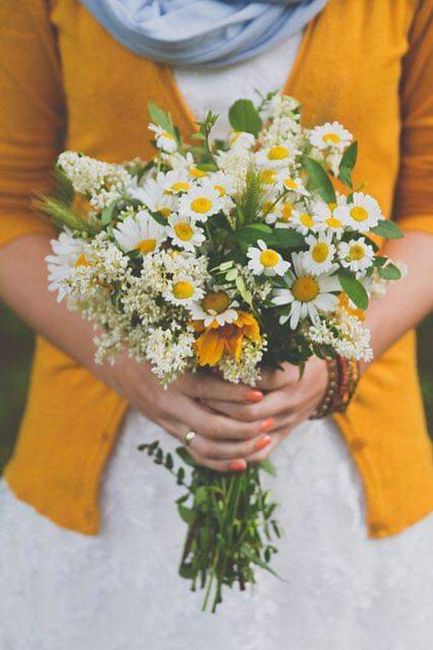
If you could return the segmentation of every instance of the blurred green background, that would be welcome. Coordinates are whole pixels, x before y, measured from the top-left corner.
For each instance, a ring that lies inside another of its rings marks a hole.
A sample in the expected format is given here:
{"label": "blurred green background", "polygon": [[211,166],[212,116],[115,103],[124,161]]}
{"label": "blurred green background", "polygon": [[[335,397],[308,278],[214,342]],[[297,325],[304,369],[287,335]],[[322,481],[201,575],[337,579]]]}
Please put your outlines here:
{"label": "blurred green background", "polygon": [[[33,348],[33,337],[27,328],[7,309],[0,304],[0,469],[10,455],[23,409],[29,377],[29,369]],[[433,315],[419,327],[419,361],[423,391],[430,429],[433,435]]]}

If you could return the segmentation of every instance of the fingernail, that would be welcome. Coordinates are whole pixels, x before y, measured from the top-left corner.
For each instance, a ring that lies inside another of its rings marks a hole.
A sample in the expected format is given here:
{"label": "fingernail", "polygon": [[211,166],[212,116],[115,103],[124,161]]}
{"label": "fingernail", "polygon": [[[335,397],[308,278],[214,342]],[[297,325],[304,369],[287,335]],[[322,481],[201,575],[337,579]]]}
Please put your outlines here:
{"label": "fingernail", "polygon": [[269,435],[266,435],[258,440],[255,445],[255,450],[259,451],[263,449],[270,444],[270,443],[272,439]]}
{"label": "fingernail", "polygon": [[272,418],[266,418],[262,423],[260,429],[261,432],[266,432],[272,429],[275,423],[275,420]]}
{"label": "fingernail", "polygon": [[246,395],[246,399],[248,402],[255,403],[260,402],[263,398],[264,396],[262,392],[257,390],[249,390]]}
{"label": "fingernail", "polygon": [[247,464],[245,460],[234,460],[229,463],[229,470],[234,471],[243,471],[247,468]]}

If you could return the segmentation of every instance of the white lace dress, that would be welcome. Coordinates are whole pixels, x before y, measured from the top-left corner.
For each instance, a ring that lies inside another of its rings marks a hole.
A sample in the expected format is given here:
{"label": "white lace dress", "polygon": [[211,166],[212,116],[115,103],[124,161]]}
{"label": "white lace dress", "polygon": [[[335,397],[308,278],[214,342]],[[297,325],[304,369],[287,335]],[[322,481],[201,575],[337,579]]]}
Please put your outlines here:
{"label": "white lace dress", "polygon": [[[185,530],[173,506],[180,490],[168,474],[135,449],[138,444],[159,437],[167,451],[178,446],[175,440],[133,411],[127,417],[104,478],[101,499],[103,524],[100,536],[90,537],[61,529],[15,498],[4,481],[0,483],[0,650],[208,650],[423,650],[433,648],[433,515],[395,537],[372,541],[366,537],[363,494],[359,478],[341,435],[331,421],[307,422],[295,430],[272,456],[278,470],[278,478],[264,477],[280,505],[279,518],[285,531],[275,563],[276,570],[289,582],[282,582],[259,569],[257,586],[252,593],[226,592],[223,604],[216,616],[199,612],[203,594],[189,592],[187,582],[178,577],[177,568]],[[197,114],[207,107],[222,111],[235,97],[251,95],[255,86],[265,90],[281,85],[299,41],[295,37],[280,50],[222,73],[176,72],[183,91]]]}

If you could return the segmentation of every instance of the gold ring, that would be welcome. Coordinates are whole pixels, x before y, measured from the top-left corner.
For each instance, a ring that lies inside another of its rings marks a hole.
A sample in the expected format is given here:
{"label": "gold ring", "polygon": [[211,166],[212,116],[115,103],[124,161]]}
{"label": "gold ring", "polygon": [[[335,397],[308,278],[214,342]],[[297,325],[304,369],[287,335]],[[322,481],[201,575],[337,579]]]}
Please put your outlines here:
{"label": "gold ring", "polygon": [[195,431],[190,430],[184,434],[183,438],[183,442],[186,447],[190,446],[192,442],[196,436],[197,435]]}

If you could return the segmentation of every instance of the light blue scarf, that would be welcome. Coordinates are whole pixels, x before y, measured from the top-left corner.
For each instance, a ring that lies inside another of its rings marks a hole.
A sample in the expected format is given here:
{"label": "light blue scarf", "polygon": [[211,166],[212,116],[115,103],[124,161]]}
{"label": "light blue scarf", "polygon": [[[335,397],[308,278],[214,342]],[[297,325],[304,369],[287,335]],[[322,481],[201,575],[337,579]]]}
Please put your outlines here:
{"label": "light blue scarf", "polygon": [[300,30],[323,8],[328,0],[262,0],[258,2],[219,0],[80,0],[83,4],[113,37],[135,53],[147,58],[175,65],[194,65],[202,67],[221,67],[249,58],[278,43]]}

